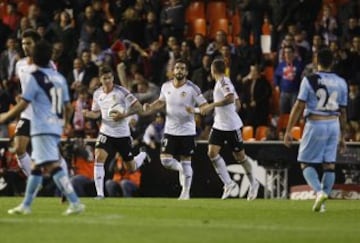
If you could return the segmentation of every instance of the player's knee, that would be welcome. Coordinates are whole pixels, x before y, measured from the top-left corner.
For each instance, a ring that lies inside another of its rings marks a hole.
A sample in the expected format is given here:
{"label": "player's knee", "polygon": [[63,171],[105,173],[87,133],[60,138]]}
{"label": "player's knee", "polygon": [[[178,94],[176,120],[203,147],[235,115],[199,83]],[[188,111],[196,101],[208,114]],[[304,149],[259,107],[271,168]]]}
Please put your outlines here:
{"label": "player's knee", "polygon": [[309,167],[315,167],[310,163],[301,163],[300,165],[302,170],[303,170]]}
{"label": "player's knee", "polygon": [[15,152],[17,156],[20,156],[25,154],[26,152],[26,147],[18,145],[15,145]]}
{"label": "player's knee", "polygon": [[161,158],[161,164],[166,168],[170,167],[172,162],[172,158]]}
{"label": "player's knee", "polygon": [[207,154],[210,159],[211,160],[217,157],[219,153],[215,151],[211,150],[210,149],[207,153]]}
{"label": "player's knee", "polygon": [[323,171],[331,172],[335,172],[335,163],[323,163],[322,165]]}

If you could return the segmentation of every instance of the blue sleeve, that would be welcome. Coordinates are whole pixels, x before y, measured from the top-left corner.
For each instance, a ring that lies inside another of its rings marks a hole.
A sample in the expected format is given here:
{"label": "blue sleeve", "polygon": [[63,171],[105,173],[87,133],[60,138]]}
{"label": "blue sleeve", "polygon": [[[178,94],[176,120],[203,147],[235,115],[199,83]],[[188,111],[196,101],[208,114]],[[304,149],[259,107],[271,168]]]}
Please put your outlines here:
{"label": "blue sleeve", "polygon": [[307,78],[305,77],[304,77],[300,84],[300,87],[297,99],[299,100],[306,101],[308,98],[309,92],[311,87],[310,86]]}
{"label": "blue sleeve", "polygon": [[27,86],[26,84],[24,91],[23,89],[22,97],[25,101],[30,102],[31,102],[34,100],[38,90],[38,85],[36,81],[32,75],[28,75],[27,78],[28,79]]}

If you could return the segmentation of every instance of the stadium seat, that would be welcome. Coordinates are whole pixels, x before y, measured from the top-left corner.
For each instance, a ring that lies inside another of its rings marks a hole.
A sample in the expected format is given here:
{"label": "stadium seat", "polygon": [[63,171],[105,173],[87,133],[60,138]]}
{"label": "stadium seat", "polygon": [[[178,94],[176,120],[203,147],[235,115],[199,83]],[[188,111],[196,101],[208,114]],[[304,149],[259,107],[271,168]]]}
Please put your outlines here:
{"label": "stadium seat", "polygon": [[269,130],[268,126],[258,126],[256,129],[255,136],[255,138],[257,141],[261,141],[266,140],[268,131],[268,128]]}
{"label": "stadium seat", "polygon": [[241,26],[240,21],[241,23],[241,17],[238,11],[236,11],[234,15],[231,16],[231,32],[234,39],[235,37],[240,36],[241,30]]}
{"label": "stadium seat", "polygon": [[12,138],[15,134],[16,127],[17,123],[16,122],[12,122],[8,124],[8,134],[9,138]]}
{"label": "stadium seat", "polygon": [[205,3],[202,1],[194,1],[193,3],[192,1],[186,9],[185,13],[185,17],[186,23],[189,23],[193,21],[198,18],[204,18],[205,20]]}
{"label": "stadium seat", "polygon": [[291,134],[294,140],[299,140],[301,139],[301,135],[303,134],[301,134],[302,130],[301,132],[301,127],[299,126],[294,126],[291,131]]}
{"label": "stadium seat", "polygon": [[256,140],[254,138],[254,128],[251,126],[243,126],[242,131],[242,136],[244,141],[252,141]]}
{"label": "stadium seat", "polygon": [[208,21],[210,23],[219,19],[223,18],[227,18],[227,13],[226,2],[220,1],[211,1],[210,3],[209,1],[206,7],[206,18]]}
{"label": "stadium seat", "polygon": [[289,118],[289,114],[280,114],[278,121],[277,132],[279,133],[281,131],[285,131],[285,129],[286,129]]}
{"label": "stadium seat", "polygon": [[1,2],[0,5],[0,18],[1,18],[6,14],[6,10],[7,6],[6,3]]}
{"label": "stadium seat", "polygon": [[[215,21],[212,21],[209,26],[209,31],[208,36],[210,39],[214,39],[216,35],[216,31],[217,32],[220,30],[224,31],[228,36],[229,34],[229,22],[227,18],[222,18]],[[231,37],[230,35],[230,38],[232,41]]]}
{"label": "stadium seat", "polygon": [[189,23],[188,24],[187,28],[187,32],[186,36],[189,38],[193,38],[195,34],[199,34],[197,33],[204,35],[205,37],[207,33],[207,29],[206,20],[203,18],[199,18]]}
{"label": "stadium seat", "polygon": [[280,113],[279,112],[280,104],[280,90],[276,88],[273,88],[272,90],[271,107],[271,113],[276,114]]}

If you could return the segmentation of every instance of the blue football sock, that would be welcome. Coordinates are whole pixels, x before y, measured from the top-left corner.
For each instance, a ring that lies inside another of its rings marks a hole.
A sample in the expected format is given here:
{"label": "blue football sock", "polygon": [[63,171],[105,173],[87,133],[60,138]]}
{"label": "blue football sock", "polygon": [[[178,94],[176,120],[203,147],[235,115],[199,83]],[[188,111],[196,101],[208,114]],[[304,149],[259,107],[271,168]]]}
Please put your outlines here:
{"label": "blue football sock", "polygon": [[321,191],[321,186],[318,174],[315,168],[311,166],[309,166],[303,169],[303,175],[307,183],[314,191],[316,193],[320,191]]}
{"label": "blue football sock", "polygon": [[56,169],[55,170],[52,177],[57,186],[66,197],[67,198],[69,202],[74,204],[79,202],[79,200],[68,177],[64,171],[60,168]]}
{"label": "blue football sock", "polygon": [[23,205],[29,207],[31,206],[33,200],[36,196],[37,193],[42,185],[42,181],[43,179],[42,175],[36,175],[32,174],[28,177],[27,181],[24,199],[23,201]]}
{"label": "blue football sock", "polygon": [[335,182],[335,172],[333,171],[324,171],[322,178],[322,188],[324,192],[328,195],[330,195],[332,189]]}

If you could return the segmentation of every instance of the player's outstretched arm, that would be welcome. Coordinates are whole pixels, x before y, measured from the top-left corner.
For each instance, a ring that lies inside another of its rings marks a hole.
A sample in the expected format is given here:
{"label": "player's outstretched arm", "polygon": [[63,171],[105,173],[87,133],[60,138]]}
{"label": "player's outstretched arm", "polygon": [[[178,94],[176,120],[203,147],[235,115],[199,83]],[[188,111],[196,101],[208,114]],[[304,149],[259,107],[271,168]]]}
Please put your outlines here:
{"label": "player's outstretched arm", "polygon": [[15,117],[20,114],[23,110],[25,110],[28,105],[28,104],[25,100],[21,99],[14,107],[7,112],[3,113],[0,114],[0,124],[5,122]]}
{"label": "player's outstretched arm", "polygon": [[84,110],[82,111],[85,118],[93,119],[97,119],[99,118],[101,114],[100,111],[94,111]]}

